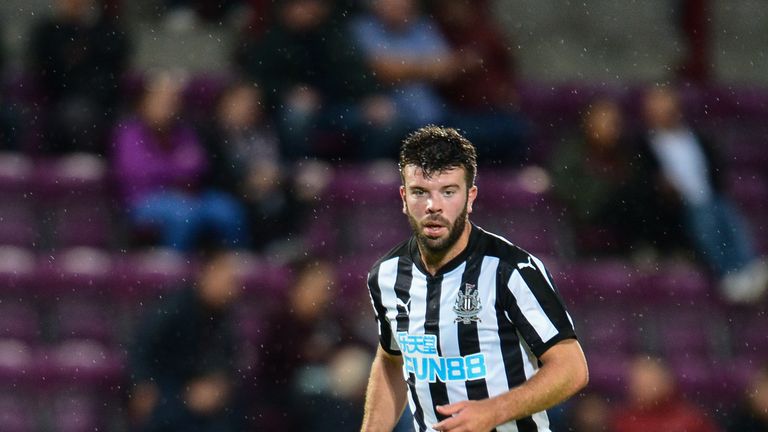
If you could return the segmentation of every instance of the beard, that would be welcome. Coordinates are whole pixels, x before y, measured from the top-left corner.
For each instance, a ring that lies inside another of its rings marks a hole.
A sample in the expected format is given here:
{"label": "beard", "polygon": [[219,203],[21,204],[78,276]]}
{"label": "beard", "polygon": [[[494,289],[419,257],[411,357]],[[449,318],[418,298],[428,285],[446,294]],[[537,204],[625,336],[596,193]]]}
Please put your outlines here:
{"label": "beard", "polygon": [[[424,250],[432,254],[442,254],[446,252],[455,245],[463,232],[468,218],[467,205],[465,204],[463,210],[452,224],[446,219],[439,215],[427,218],[421,223],[414,218],[409,211],[408,216],[409,223],[419,245]],[[436,222],[442,224],[448,229],[448,233],[443,237],[434,238],[426,236],[423,232],[424,226],[421,224],[430,222]]]}

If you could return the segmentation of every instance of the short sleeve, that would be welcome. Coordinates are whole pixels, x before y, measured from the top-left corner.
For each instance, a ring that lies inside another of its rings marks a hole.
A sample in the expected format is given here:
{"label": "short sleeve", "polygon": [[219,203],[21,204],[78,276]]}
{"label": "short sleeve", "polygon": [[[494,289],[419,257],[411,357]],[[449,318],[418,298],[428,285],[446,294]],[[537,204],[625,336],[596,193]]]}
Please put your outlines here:
{"label": "short sleeve", "polygon": [[378,267],[374,267],[368,275],[368,289],[374,311],[379,337],[379,342],[381,346],[387,353],[395,355],[400,355],[400,350],[391,327],[390,322],[386,315],[386,309],[382,303],[381,291],[378,280]]}
{"label": "short sleeve", "polygon": [[509,269],[501,283],[501,293],[506,313],[534,354],[538,357],[545,353],[548,349],[564,339],[577,338],[572,320],[549,274],[540,260],[531,256],[526,263],[520,263]]}

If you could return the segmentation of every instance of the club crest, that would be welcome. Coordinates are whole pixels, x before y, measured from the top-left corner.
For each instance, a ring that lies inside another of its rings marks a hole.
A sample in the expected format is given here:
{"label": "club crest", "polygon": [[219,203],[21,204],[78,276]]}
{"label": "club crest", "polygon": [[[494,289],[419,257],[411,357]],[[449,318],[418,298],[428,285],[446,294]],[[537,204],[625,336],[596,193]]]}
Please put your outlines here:
{"label": "club crest", "polygon": [[454,322],[457,323],[469,324],[472,322],[479,322],[481,321],[478,315],[482,308],[479,298],[479,292],[474,284],[466,283],[464,291],[460,290],[453,309],[457,316]]}

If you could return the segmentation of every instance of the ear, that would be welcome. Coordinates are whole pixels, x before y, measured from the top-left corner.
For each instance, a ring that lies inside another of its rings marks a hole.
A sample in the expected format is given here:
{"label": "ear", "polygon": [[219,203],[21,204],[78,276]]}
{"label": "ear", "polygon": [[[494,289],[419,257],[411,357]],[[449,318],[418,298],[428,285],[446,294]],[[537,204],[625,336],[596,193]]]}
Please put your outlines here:
{"label": "ear", "polygon": [[472,213],[472,209],[473,205],[474,202],[477,197],[478,189],[476,185],[474,185],[469,189],[468,193],[467,212],[467,214]]}
{"label": "ear", "polygon": [[401,185],[399,188],[399,191],[402,203],[402,212],[407,215],[407,205],[405,199],[405,187]]}

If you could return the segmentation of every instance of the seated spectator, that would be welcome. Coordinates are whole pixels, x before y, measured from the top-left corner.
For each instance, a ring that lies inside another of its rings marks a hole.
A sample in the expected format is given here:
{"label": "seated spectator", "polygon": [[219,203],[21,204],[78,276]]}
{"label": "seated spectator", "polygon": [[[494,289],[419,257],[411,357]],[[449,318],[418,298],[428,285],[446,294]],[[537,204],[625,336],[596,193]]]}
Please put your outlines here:
{"label": "seated spectator", "polygon": [[123,196],[131,224],[137,228],[159,230],[162,245],[184,251],[190,250],[203,235],[212,231],[226,244],[232,246],[246,246],[249,237],[245,211],[240,203],[228,194],[201,183],[209,166],[204,149],[193,129],[179,120],[182,85],[178,77],[168,73],[160,73],[149,79],[136,114],[120,121],[114,130],[113,161],[118,187]]}
{"label": "seated spectator", "polygon": [[631,160],[631,148],[627,143],[622,112],[616,102],[609,99],[597,99],[591,103],[585,113],[580,136],[566,140],[556,150],[552,159],[553,189],[558,199],[566,205],[569,218],[575,233],[575,245],[577,252],[582,254],[627,253],[636,247],[644,249],[652,245],[661,248],[666,248],[675,244],[676,221],[673,214],[663,214],[655,208],[652,190],[637,180],[638,173]]}
{"label": "seated spectator", "polygon": [[[312,156],[354,158],[379,156],[365,153],[371,148],[378,149],[380,140],[396,143],[401,134],[394,123],[395,109],[388,99],[375,94],[375,83],[365,71],[363,63],[351,41],[345,26],[339,23],[332,0],[282,0],[275,5],[275,24],[260,41],[245,49],[242,55],[242,66],[249,77],[263,85],[267,106],[277,120],[286,156],[290,161]],[[337,144],[322,142],[326,132],[340,132],[342,136],[340,140],[347,148],[333,148]],[[365,148],[354,148],[347,141],[354,143],[358,141],[366,142]]]}
{"label": "seated spectator", "polygon": [[618,409],[612,422],[612,432],[641,432],[654,431],[677,432],[715,432],[720,430],[712,419],[708,418],[701,410],[683,399],[676,388],[675,380],[669,368],[659,359],[641,356],[634,359],[629,366],[628,375],[627,400],[625,406]]}
{"label": "seated spectator", "polygon": [[[351,22],[352,32],[373,75],[394,104],[395,112],[403,126],[409,130],[431,123],[442,123],[449,120],[449,111],[436,86],[454,79],[462,69],[477,66],[477,61],[454,55],[436,24],[420,11],[415,0],[372,0],[369,13],[358,16]],[[396,146],[388,151],[395,155]]]}
{"label": "seated spectator", "polygon": [[745,392],[745,399],[742,406],[738,409],[729,422],[728,432],[761,432],[768,431],[768,366],[763,366],[754,376]]}
{"label": "seated spectator", "polygon": [[218,250],[206,253],[196,282],[162,301],[159,306],[146,316],[134,336],[129,358],[132,384],[130,406],[135,421],[144,431],[242,431],[243,412],[239,412],[238,387],[236,366],[237,346],[232,333],[230,305],[237,301],[240,291],[238,280],[239,258],[234,251]]}
{"label": "seated spectator", "polygon": [[211,164],[208,183],[237,197],[245,205],[249,215],[249,224],[253,246],[259,249],[265,248],[272,242],[290,236],[299,226],[304,211],[303,202],[292,191],[291,174],[285,165],[276,131],[263,109],[263,91],[254,85],[243,82],[236,82],[224,90],[217,104],[213,123],[204,128],[203,135]]}
{"label": "seated spectator", "polygon": [[605,397],[595,393],[587,393],[587,394],[572,401],[568,414],[568,425],[566,430],[574,432],[605,432],[609,431],[609,422],[612,411],[610,406]]}
{"label": "seated spectator", "polygon": [[100,16],[100,9],[93,0],[54,0],[54,15],[37,24],[32,31],[30,51],[31,57],[30,70],[35,76],[43,97],[42,104],[45,124],[43,141],[40,150],[45,153],[56,153],[78,151],[101,153],[105,151],[106,135],[116,111],[121,77],[127,66],[129,49],[126,35],[115,23]]}
{"label": "seated spectator", "polygon": [[[258,410],[271,420],[264,428],[269,430],[334,431],[357,431],[362,420],[362,398],[367,381],[365,361],[370,359],[370,347],[361,350],[353,335],[354,322],[341,316],[336,308],[336,289],[335,270],[331,263],[308,258],[295,264],[294,281],[290,289],[285,307],[276,311],[267,321],[270,325],[260,358],[260,373],[257,379],[257,390],[261,397]],[[324,415],[332,406],[334,410],[334,416]]]}
{"label": "seated spectator", "polygon": [[451,48],[455,54],[466,59],[468,66],[458,72],[453,79],[441,84],[440,89],[452,112],[449,120],[452,126],[464,130],[467,136],[479,149],[484,161],[510,162],[522,160],[525,155],[526,139],[529,127],[527,121],[519,110],[515,70],[508,42],[491,15],[488,2],[484,0],[448,0],[433,2],[432,9]]}
{"label": "seated spectator", "polygon": [[719,278],[722,292],[727,301],[745,303],[757,301],[768,287],[768,265],[756,256],[745,221],[725,193],[723,158],[716,153],[714,146],[708,139],[685,123],[677,94],[671,88],[657,87],[647,91],[644,98],[644,113],[647,129],[641,138],[640,154],[647,180],[658,194],[665,197],[675,210],[680,212],[683,225],[696,251],[714,274]]}
{"label": "seated spectator", "polygon": [[264,5],[265,0],[163,0],[162,5],[166,28],[172,31],[181,32],[192,30],[197,26],[199,20],[211,23],[218,23],[225,22],[239,26],[246,25],[249,19],[248,14],[260,11],[259,7]]}

